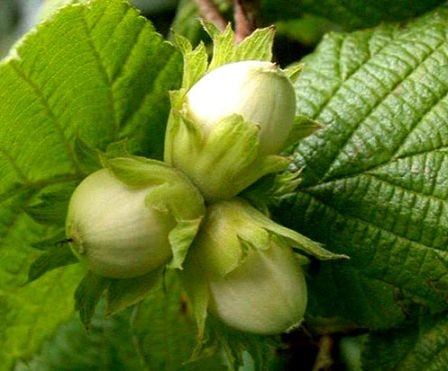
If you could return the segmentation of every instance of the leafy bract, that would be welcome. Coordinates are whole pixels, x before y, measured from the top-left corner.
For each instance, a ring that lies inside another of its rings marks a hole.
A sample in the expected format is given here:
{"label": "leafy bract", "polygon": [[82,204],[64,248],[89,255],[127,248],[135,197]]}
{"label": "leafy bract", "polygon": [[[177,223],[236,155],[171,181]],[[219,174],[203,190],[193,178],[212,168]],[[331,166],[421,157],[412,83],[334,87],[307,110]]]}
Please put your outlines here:
{"label": "leafy bract", "polygon": [[295,195],[286,198],[276,214],[280,221],[317,241],[324,243],[329,250],[349,255],[351,260],[322,265],[309,280],[311,293],[309,313],[311,317],[328,317],[351,322],[355,327],[386,328],[403,320],[406,311],[400,297],[429,306],[433,311],[447,308],[448,272],[448,222],[445,210],[448,205],[448,151],[448,127],[445,122],[448,115],[448,48],[447,33],[448,9],[444,7],[404,26],[386,25],[374,29],[350,34],[338,33],[328,35],[313,55],[304,60],[305,67],[297,82],[298,112],[328,126],[300,142],[293,152],[295,166],[302,169],[302,180]]}
{"label": "leafy bract", "polygon": [[196,331],[190,305],[182,292],[177,275],[172,271],[167,271],[163,281],[158,284],[148,295],[144,302],[137,307],[133,319],[133,331],[136,345],[148,370],[172,371],[183,370],[197,371],[206,370],[225,370],[220,352],[205,354],[203,358],[191,363],[187,362],[192,354],[195,347],[195,337]]}
{"label": "leafy bract", "polygon": [[130,152],[159,158],[162,152],[164,128],[169,108],[168,90],[179,87],[182,64],[180,54],[157,34],[151,25],[124,1],[95,0],[66,7],[32,31],[0,64],[0,312],[2,320],[0,326],[0,364],[7,370],[14,359],[28,356],[72,312],[74,287],[79,278],[79,268],[75,267],[62,271],[56,271],[24,287],[29,265],[36,255],[29,247],[42,240],[52,240],[64,223],[61,201],[52,209],[48,200],[63,200],[57,195],[69,194],[86,174],[86,167],[75,143],[81,141],[85,148],[104,150],[109,143],[128,137]]}
{"label": "leafy bract", "polygon": [[273,27],[269,27],[256,30],[239,44],[235,44],[235,34],[230,24],[226,28],[223,32],[220,32],[216,26],[206,20],[202,20],[202,25],[205,30],[213,41],[213,56],[209,64],[206,46],[201,42],[193,49],[189,40],[180,34],[174,34],[174,38],[177,45],[182,52],[184,61],[182,89],[172,95],[172,106],[175,108],[184,92],[189,89],[206,73],[225,64],[248,60],[272,61],[272,47],[275,31]]}

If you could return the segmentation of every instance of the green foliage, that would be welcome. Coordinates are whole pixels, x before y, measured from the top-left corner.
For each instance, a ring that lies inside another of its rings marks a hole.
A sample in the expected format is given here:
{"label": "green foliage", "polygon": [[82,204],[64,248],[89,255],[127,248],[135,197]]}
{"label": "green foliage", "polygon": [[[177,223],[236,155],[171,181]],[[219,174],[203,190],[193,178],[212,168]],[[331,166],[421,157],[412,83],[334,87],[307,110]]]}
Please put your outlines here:
{"label": "green foliage", "polygon": [[396,0],[392,2],[388,0],[370,1],[372,0],[326,0],[318,3],[312,0],[303,0],[301,5],[303,10],[314,14],[319,15],[343,25],[348,28],[364,28],[373,26],[385,21],[398,21],[407,19],[423,13],[443,3],[443,0],[427,0],[423,1],[417,0]]}
{"label": "green foliage", "polygon": [[105,318],[102,310],[93,319],[90,331],[86,332],[78,317],[73,316],[67,323],[60,327],[56,335],[50,340],[44,343],[40,352],[36,354],[29,360],[16,362],[14,371],[52,371],[56,370],[65,371],[95,371],[114,370],[141,371],[144,367],[143,360],[133,345],[133,335],[130,326],[132,312],[126,312],[111,318]]}
{"label": "green foliage", "polygon": [[[325,32],[342,29],[349,30],[372,27],[385,22],[403,21],[420,15],[444,3],[444,0],[381,0],[377,1],[369,0],[325,0],[321,1],[311,0],[260,0],[259,23],[266,25],[275,24],[279,34],[284,35],[305,45],[315,45],[321,38]],[[172,27],[175,32],[186,37],[195,45],[204,37],[202,30],[196,19],[200,16],[196,2],[189,0],[181,0]],[[214,0],[219,6],[223,1]]]}
{"label": "green foliage", "polygon": [[314,46],[321,40],[325,33],[342,29],[337,24],[323,18],[309,14],[305,14],[299,18],[281,20],[275,23],[276,31],[276,35],[286,37],[290,40],[294,40],[305,46]]}
{"label": "green foliage", "polygon": [[68,244],[60,245],[39,256],[33,263],[30,267],[28,274],[28,283],[40,277],[47,272],[54,269],[64,266],[76,263],[79,261],[73,254]]}
{"label": "green foliage", "polygon": [[103,149],[111,142],[124,137],[133,137],[129,144],[133,152],[159,158],[163,148],[163,134],[169,108],[167,91],[180,85],[181,56],[155,32],[151,25],[123,1],[109,1],[96,1],[67,7],[28,35],[0,64],[0,172],[2,176],[0,183],[0,251],[1,255],[0,278],[0,311],[2,320],[0,326],[0,364],[7,370],[15,358],[28,357],[72,312],[74,287],[79,279],[79,268],[56,271],[41,279],[23,287],[27,279],[27,271],[37,252],[29,248],[33,244],[52,238],[59,230],[49,224],[57,214],[60,225],[63,200],[55,190],[63,189],[70,193],[86,173],[74,146],[76,137],[92,149]]}
{"label": "green foliage", "polygon": [[[442,315],[430,316],[428,315],[420,317],[417,321],[408,323],[406,327],[400,328],[392,331],[375,333],[369,336],[364,348],[362,363],[363,369],[375,371],[393,370],[402,371],[415,371],[420,370],[437,371],[446,369],[448,362],[448,320],[445,313]],[[380,353],[381,357],[377,357]]]}
{"label": "green foliage", "polygon": [[392,25],[350,34],[329,34],[314,54],[304,60],[305,67],[297,82],[298,112],[328,126],[301,142],[294,151],[294,162],[298,168],[303,168],[302,181],[295,195],[288,198],[277,212],[278,218],[286,224],[323,243],[332,251],[349,255],[351,260],[321,265],[319,272],[310,279],[311,302],[309,316],[339,318],[364,328],[386,328],[398,323],[404,318],[404,303],[397,298],[401,295],[436,310],[446,309],[448,284],[447,221],[444,211],[448,201],[446,169],[448,165],[446,118],[448,111],[448,74],[444,66],[448,61],[447,25],[448,8],[441,8],[404,27]]}
{"label": "green foliage", "polygon": [[214,317],[209,316],[207,320],[207,331],[202,349],[197,348],[194,356],[206,355],[210,349],[222,349],[223,354],[226,358],[228,369],[233,370],[245,370],[245,369],[258,371],[267,370],[272,365],[275,358],[275,351],[279,344],[277,337],[270,337],[251,334],[238,331],[226,326]]}
{"label": "green foliage", "polygon": [[198,8],[195,2],[190,0],[180,0],[178,6],[176,14],[172,24],[172,29],[175,34],[184,36],[186,38],[191,41],[193,45],[196,45],[200,40],[204,32],[202,27],[200,23],[198,22],[199,12]]}
{"label": "green foliage", "polygon": [[162,282],[151,291],[146,299],[136,310],[133,322],[133,330],[137,347],[144,360],[146,367],[150,370],[176,371],[180,370],[191,371],[214,370],[219,371],[225,369],[219,352],[211,357],[210,354],[205,354],[203,359],[193,363],[186,363],[194,351],[196,327],[193,320],[190,307],[184,294],[181,293],[178,277],[169,271]]}
{"label": "green foliage", "polygon": [[385,0],[325,0],[321,1],[309,0],[296,0],[292,2],[285,0],[278,1],[274,0],[263,0],[262,5],[263,13],[268,21],[274,21],[280,19],[286,19],[297,18],[304,13],[308,13],[322,17],[332,21],[346,28],[351,29],[371,27],[385,21],[399,21],[414,17],[423,13],[445,2],[442,0],[397,0],[393,1]]}

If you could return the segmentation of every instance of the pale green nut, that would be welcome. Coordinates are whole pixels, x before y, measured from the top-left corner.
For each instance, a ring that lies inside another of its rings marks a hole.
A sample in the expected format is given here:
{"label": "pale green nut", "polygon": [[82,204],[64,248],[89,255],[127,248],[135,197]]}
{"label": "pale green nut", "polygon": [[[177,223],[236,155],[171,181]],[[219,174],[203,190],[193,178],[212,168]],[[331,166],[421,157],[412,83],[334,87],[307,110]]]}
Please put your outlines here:
{"label": "pale green nut", "polygon": [[304,318],[307,302],[307,288],[303,271],[290,247],[273,244],[268,250],[251,250],[241,265],[221,279],[214,279],[209,282],[211,294],[211,311],[226,324],[241,331],[264,335],[280,334],[298,326]]}
{"label": "pale green nut", "polygon": [[301,262],[290,247],[295,243],[286,240],[274,230],[279,227],[282,234],[282,228],[241,199],[234,199],[209,206],[206,219],[192,247],[186,279],[194,303],[198,303],[195,312],[201,328],[204,316],[198,309],[200,306],[229,326],[240,331],[263,335],[279,334],[295,328],[302,322],[307,304],[307,287]]}
{"label": "pale green nut", "polygon": [[275,154],[281,151],[293,125],[296,107],[295,92],[291,81],[279,67],[274,63],[262,61],[241,61],[221,66],[207,74],[194,85],[188,92],[186,96],[186,103],[187,115],[194,121],[202,125],[206,132],[224,118],[233,114],[240,114],[245,120],[259,125],[260,154]]}
{"label": "pale green nut", "polygon": [[232,198],[266,175],[284,170],[290,162],[287,158],[279,155],[291,133],[295,116],[295,93],[292,83],[285,73],[271,62],[251,61],[243,61],[220,66],[203,77],[188,91],[180,90],[171,94],[172,109],[166,133],[164,161],[184,172],[199,189],[206,200],[211,203]]}
{"label": "pale green nut", "polygon": [[[154,165],[155,161],[143,161],[125,158],[111,161],[117,169],[125,170],[118,176],[111,169],[102,169],[91,174],[81,182],[71,197],[66,223],[66,233],[74,254],[93,272],[104,277],[115,278],[130,278],[140,276],[176,260],[175,265],[179,267],[198,228],[204,212],[204,207],[200,195],[187,180],[165,165]],[[179,206],[171,207],[170,200],[179,201],[176,197],[185,201]],[[129,184],[122,180],[130,177]],[[139,166],[145,169],[142,176]]]}

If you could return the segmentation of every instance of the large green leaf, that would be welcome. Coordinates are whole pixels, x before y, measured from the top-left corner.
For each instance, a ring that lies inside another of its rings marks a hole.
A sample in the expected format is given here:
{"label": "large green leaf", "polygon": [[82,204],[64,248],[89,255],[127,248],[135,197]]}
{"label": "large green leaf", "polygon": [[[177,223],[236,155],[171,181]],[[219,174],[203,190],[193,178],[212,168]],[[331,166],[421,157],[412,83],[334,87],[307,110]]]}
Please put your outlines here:
{"label": "large green leaf", "polygon": [[296,0],[292,2],[285,0],[262,0],[262,7],[264,16],[267,20],[274,21],[281,19],[295,18],[301,13],[308,13],[321,16],[349,29],[370,27],[385,21],[398,21],[408,19],[423,13],[445,2],[444,0],[396,0],[392,1],[388,0],[323,0],[319,1],[311,0]]}
{"label": "large green leaf", "polygon": [[403,316],[401,296],[429,306],[436,311],[447,307],[448,278],[448,221],[446,211],[448,204],[448,128],[447,124],[448,110],[448,8],[443,7],[405,26],[392,25],[350,34],[338,33],[328,35],[313,55],[305,59],[305,67],[297,82],[298,113],[324,123],[327,127],[301,142],[294,150],[295,166],[302,169],[303,180],[296,194],[288,198],[276,212],[277,217],[287,225],[325,244],[329,250],[349,255],[351,260],[321,265],[317,273],[310,277],[311,317],[339,317],[357,326],[372,328],[386,328],[401,321]]}
{"label": "large green leaf", "polygon": [[[45,195],[43,199],[60,199],[54,195],[69,194],[85,173],[86,165],[75,143],[82,143],[84,149],[104,149],[108,143],[128,136],[131,152],[158,157],[162,152],[164,128],[169,108],[167,91],[179,86],[182,64],[180,55],[154,31],[153,27],[124,1],[97,0],[67,7],[33,31],[0,64],[0,309],[2,320],[0,326],[0,363],[6,370],[14,359],[28,356],[72,312],[74,284],[80,278],[77,268],[55,272],[25,287],[28,267],[36,255],[29,247],[33,243],[49,238],[56,232],[55,227],[46,223],[61,212],[61,203],[53,213],[39,201],[39,196]],[[39,209],[45,214],[35,215]]]}

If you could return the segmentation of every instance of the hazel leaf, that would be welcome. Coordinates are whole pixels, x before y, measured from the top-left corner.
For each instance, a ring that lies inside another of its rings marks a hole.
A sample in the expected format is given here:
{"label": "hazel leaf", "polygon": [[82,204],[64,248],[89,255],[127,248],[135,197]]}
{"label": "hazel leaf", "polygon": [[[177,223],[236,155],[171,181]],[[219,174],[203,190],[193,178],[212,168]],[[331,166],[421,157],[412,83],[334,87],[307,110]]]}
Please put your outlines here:
{"label": "hazel leaf", "polygon": [[[90,149],[89,156],[97,150],[105,151],[107,144],[128,137],[130,152],[161,158],[165,126],[170,106],[167,91],[178,88],[181,82],[182,64],[180,53],[155,32],[154,27],[124,0],[93,0],[79,2],[61,9],[26,35],[0,63],[0,249],[1,253],[0,276],[0,310],[2,321],[0,328],[0,363],[4,369],[12,369],[17,359],[28,359],[73,313],[73,292],[81,276],[77,265],[51,271],[24,287],[28,268],[39,255],[31,246],[49,238],[63,225],[65,217],[62,202],[52,213],[42,202],[41,195],[52,193],[58,187],[73,187],[93,169],[86,156],[80,156],[79,145],[80,141]],[[25,212],[31,207],[34,214],[48,221],[46,225],[38,223]]]}
{"label": "hazel leaf", "polygon": [[383,329],[400,323],[405,315],[396,296],[397,292],[404,292],[417,302],[437,311],[447,310],[448,272],[448,224],[444,210],[448,205],[447,158],[448,132],[446,122],[448,111],[448,78],[444,67],[448,62],[447,24],[448,8],[441,8],[407,24],[391,24],[353,33],[334,33],[327,35],[315,52],[304,60],[306,66],[296,82],[297,112],[321,123],[326,127],[296,144],[293,154],[295,169],[303,169],[296,192],[285,199],[273,214],[282,224],[324,244],[329,250],[350,256],[350,260],[324,265],[310,282],[310,302],[309,315],[350,319],[363,328]]}

